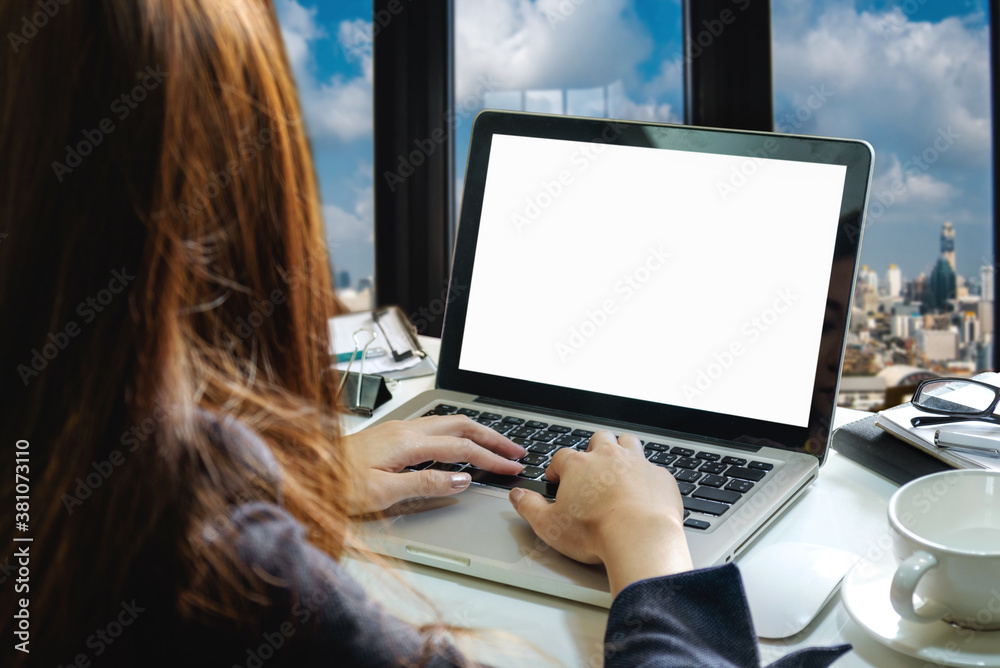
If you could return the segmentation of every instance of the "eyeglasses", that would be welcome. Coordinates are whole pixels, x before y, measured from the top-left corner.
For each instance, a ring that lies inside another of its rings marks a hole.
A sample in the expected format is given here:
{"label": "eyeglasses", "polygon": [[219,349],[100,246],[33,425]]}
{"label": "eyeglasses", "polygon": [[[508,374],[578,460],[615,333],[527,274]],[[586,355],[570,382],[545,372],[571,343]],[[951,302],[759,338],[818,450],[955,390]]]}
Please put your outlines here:
{"label": "eyeglasses", "polygon": [[915,407],[926,412],[938,414],[938,416],[920,416],[910,419],[913,427],[929,426],[961,421],[981,421],[1000,424],[1000,416],[995,415],[994,411],[1000,401],[1000,388],[976,380],[949,378],[923,380],[918,386],[910,403]]}

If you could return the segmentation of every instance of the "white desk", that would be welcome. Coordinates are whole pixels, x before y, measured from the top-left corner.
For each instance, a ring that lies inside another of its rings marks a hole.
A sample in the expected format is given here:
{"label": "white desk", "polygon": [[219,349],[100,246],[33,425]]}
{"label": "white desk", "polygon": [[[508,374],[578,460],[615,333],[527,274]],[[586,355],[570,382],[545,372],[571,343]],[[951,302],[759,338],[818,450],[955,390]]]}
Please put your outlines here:
{"label": "white desk", "polygon": [[[411,564],[397,570],[400,577],[428,598],[447,622],[467,626],[505,631],[547,651],[565,666],[601,666],[607,610],[423,566]],[[897,485],[831,450],[818,479],[772,527],[750,548],[750,552],[772,543],[786,541],[806,542],[839,547],[864,556],[888,548],[887,503]],[[760,641],[763,664],[799,648],[850,642],[855,648],[835,665],[924,668],[928,662],[907,657],[877,643],[851,620],[837,595],[804,632],[782,641]],[[432,618],[427,610],[420,610],[402,599],[385,573],[373,575],[360,562],[350,561],[349,567],[389,609],[410,620],[428,621]],[[433,388],[433,376],[402,381],[392,389],[393,400],[377,411],[372,421],[422,391]],[[495,665],[524,665],[524,661],[487,651],[481,651],[477,658]],[[845,424],[866,415],[849,409],[838,409],[834,426]],[[350,415],[344,418],[344,431],[353,432],[370,422]],[[422,337],[424,348],[436,358],[439,346],[438,339]]]}

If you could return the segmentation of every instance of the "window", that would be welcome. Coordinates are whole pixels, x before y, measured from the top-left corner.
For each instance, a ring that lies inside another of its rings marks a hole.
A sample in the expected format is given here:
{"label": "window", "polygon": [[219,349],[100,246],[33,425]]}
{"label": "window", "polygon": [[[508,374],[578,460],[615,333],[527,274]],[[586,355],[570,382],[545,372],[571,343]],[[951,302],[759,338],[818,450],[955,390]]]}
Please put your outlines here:
{"label": "window", "polygon": [[[876,160],[849,343],[844,376],[880,376],[890,388],[914,366],[943,375],[966,375],[992,366],[993,256],[989,24],[985,7],[979,2],[832,0],[814,3],[778,0],[772,3],[774,107],[776,131],[862,138],[874,144]],[[852,404],[842,391],[841,404]]]}
{"label": "window", "polygon": [[455,149],[456,199],[459,203],[473,117],[483,108],[517,110],[571,115],[680,123],[683,119],[683,92],[684,60],[682,54],[681,11],[680,3],[645,0],[605,2],[577,1],[524,3],[513,0],[454,0],[454,31]]}
{"label": "window", "polygon": [[372,4],[365,0],[344,0],[314,4],[306,0],[277,0],[276,7],[286,47],[297,83],[307,131],[313,148],[329,248],[334,268],[334,282],[340,297],[351,309],[369,308],[373,302],[374,253],[373,218],[373,130]]}

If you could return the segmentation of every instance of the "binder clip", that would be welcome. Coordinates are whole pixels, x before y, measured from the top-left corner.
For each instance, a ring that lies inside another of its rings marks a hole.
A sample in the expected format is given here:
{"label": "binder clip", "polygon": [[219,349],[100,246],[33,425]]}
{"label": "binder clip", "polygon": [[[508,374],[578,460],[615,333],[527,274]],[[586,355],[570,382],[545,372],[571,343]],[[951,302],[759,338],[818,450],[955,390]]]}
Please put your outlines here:
{"label": "binder clip", "polygon": [[[375,409],[388,401],[391,397],[384,377],[380,375],[364,375],[364,367],[368,346],[375,340],[376,334],[370,329],[362,328],[354,331],[353,338],[355,347],[338,389],[342,404],[349,410],[363,417],[371,417]],[[361,354],[360,369],[358,373],[352,373],[351,368],[360,349]],[[367,334],[367,340],[363,345],[358,337]]]}

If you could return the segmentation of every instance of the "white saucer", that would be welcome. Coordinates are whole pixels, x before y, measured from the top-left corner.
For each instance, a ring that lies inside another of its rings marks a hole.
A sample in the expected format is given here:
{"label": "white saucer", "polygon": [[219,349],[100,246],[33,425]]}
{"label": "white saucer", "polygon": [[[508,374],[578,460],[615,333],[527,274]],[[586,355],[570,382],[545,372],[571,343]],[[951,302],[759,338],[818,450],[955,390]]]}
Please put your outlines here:
{"label": "white saucer", "polygon": [[896,562],[891,551],[882,550],[882,555],[874,561],[863,557],[845,577],[841,589],[842,602],[852,619],[879,642],[902,653],[939,665],[963,667],[1000,667],[1000,631],[977,631],[962,629],[941,621],[922,624],[903,620],[892,607],[889,596],[890,584],[896,569]]}

